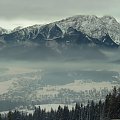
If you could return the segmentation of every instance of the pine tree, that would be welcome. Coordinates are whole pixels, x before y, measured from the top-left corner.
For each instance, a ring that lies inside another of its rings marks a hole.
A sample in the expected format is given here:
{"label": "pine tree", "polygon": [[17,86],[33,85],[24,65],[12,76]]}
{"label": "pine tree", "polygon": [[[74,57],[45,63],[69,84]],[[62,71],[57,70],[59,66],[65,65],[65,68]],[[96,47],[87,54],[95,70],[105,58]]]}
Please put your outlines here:
{"label": "pine tree", "polygon": [[63,112],[63,116],[62,120],[69,120],[69,110],[67,106],[64,106]]}
{"label": "pine tree", "polygon": [[80,113],[80,105],[77,103],[76,103],[74,116],[75,120],[79,120],[81,118]]}
{"label": "pine tree", "polygon": [[7,117],[8,117],[8,120],[12,120],[12,112],[10,110]]}
{"label": "pine tree", "polygon": [[2,120],[1,113],[0,115],[0,120]]}
{"label": "pine tree", "polygon": [[56,120],[62,120],[62,119],[63,115],[62,117],[63,111],[63,110],[61,106],[59,106],[56,114]]}

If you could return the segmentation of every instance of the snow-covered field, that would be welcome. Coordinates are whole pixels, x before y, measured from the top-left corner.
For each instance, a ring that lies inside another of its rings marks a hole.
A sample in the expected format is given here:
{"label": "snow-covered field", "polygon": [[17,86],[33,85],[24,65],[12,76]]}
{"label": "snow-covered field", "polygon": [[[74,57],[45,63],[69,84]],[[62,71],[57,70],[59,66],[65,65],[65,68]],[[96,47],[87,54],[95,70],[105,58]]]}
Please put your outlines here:
{"label": "snow-covered field", "polygon": [[9,88],[11,88],[14,81],[15,80],[10,80],[8,81],[4,81],[0,82],[0,95],[1,95],[8,92],[9,90]]}
{"label": "snow-covered field", "polygon": [[60,105],[63,109],[65,105],[66,106],[70,109],[68,110],[72,110],[73,107],[75,107],[75,104],[44,104],[42,105],[35,105],[36,109],[37,108],[40,106],[41,109],[45,109],[47,111],[51,111],[51,107],[53,110],[57,110]]}
{"label": "snow-covered field", "polygon": [[[104,99],[105,95],[114,87],[112,86],[118,86],[120,85],[120,81],[119,66],[117,65],[112,66],[112,67],[107,64],[104,66],[105,70],[104,68],[103,70],[103,62],[102,65],[95,64],[98,65],[93,68],[92,69],[93,63],[92,65],[86,64],[86,66],[82,65],[84,64],[77,65],[69,64],[71,65],[66,64],[65,63],[63,68],[62,63],[61,64],[57,66],[53,66],[53,63],[46,65],[45,63],[41,64],[35,64],[35,66],[31,65],[27,65],[27,64],[14,66],[14,62],[3,69],[5,65],[1,65],[0,76],[0,100],[21,101],[29,101],[29,104],[33,102],[34,102],[34,106],[36,103],[47,104],[49,109],[55,104],[76,103],[74,102],[79,101],[83,102],[88,100],[89,99],[95,99],[96,101],[100,99]],[[45,105],[41,105],[42,108]],[[74,68],[72,67],[75,66]],[[115,70],[116,67],[116,72]]]}
{"label": "snow-covered field", "polygon": [[[41,105],[35,105],[34,107],[39,108],[39,106],[41,110],[45,110],[47,112],[51,111],[51,108],[53,110],[57,110],[59,106],[63,108],[65,107],[63,106],[66,106],[70,109],[68,110],[73,110],[71,109],[75,107],[75,104],[43,104]],[[20,109],[10,110],[14,112],[16,110],[17,110],[24,113],[29,114],[33,114],[34,110],[34,108],[32,110],[28,110],[27,108],[25,109]],[[0,112],[3,116],[4,115],[8,113],[10,111],[4,111]]]}
{"label": "snow-covered field", "polygon": [[66,89],[71,90],[75,92],[85,91],[86,90],[90,90],[94,89],[99,90],[106,88],[110,89],[117,84],[113,84],[109,81],[95,82],[91,80],[87,81],[81,80],[72,80],[74,81],[67,84],[61,85],[41,85],[40,83],[42,80],[42,73],[39,69],[39,71],[35,71],[31,72],[31,71],[25,73],[13,74],[8,74],[6,77],[2,76],[2,80],[4,78],[5,80],[1,82],[0,83],[0,95],[5,94],[3,93],[8,93],[10,90],[11,94],[13,91],[13,93],[17,91],[18,92],[25,92],[26,89],[29,89],[27,90],[32,92],[27,96],[32,97],[34,97],[32,96],[39,98],[42,96],[49,95],[47,96],[53,95],[53,96],[58,94],[61,89]]}

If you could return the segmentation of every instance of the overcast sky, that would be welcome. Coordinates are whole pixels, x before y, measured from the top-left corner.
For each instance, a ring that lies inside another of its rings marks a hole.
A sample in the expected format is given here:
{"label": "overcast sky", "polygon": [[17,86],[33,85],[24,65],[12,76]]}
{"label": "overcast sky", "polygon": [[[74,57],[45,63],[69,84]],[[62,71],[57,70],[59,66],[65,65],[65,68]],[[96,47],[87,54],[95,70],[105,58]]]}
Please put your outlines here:
{"label": "overcast sky", "polygon": [[120,0],[0,0],[0,26],[2,27],[11,29],[17,26],[26,26],[36,24],[42,24],[47,23],[71,16],[76,15],[83,14],[87,15],[90,14],[99,16],[108,15],[114,16],[117,20],[120,20]]}

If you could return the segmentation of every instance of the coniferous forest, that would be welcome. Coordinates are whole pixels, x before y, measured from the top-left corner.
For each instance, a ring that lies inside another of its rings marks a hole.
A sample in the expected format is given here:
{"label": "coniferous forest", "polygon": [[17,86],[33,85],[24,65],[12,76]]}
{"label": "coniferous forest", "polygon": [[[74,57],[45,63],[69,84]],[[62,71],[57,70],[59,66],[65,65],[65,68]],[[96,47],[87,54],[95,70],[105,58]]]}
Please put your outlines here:
{"label": "coniferous forest", "polygon": [[0,120],[105,120],[120,119],[120,88],[117,89],[115,86],[112,92],[113,93],[108,94],[106,97],[104,102],[101,101],[101,100],[97,103],[96,103],[93,101],[88,101],[87,105],[80,104],[76,103],[76,106],[71,110],[66,106],[65,105],[63,109],[60,105],[57,110],[53,110],[51,107],[51,111],[47,112],[39,107],[40,108],[35,108],[34,113],[32,114],[26,114],[22,112],[17,111],[11,112],[13,111],[9,111],[9,113],[5,115],[1,115],[0,113]]}

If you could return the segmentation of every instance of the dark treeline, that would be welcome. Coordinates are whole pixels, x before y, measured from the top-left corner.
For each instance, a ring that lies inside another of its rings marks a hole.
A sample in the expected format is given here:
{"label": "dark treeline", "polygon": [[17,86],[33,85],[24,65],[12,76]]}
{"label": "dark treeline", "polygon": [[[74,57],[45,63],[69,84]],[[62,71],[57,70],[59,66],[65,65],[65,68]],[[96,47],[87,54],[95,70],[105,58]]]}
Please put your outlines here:
{"label": "dark treeline", "polygon": [[107,120],[116,119],[120,119],[120,88],[118,89],[115,88],[117,87],[114,87],[113,92],[107,95],[104,102],[103,103],[100,99],[99,103],[95,103],[94,101],[88,101],[87,105],[77,104],[76,105],[72,110],[68,110],[70,109],[66,106],[65,105],[63,109],[60,105],[57,110],[53,110],[51,107],[51,111],[47,112],[39,107],[40,108],[35,108],[35,110],[33,114],[28,114],[30,115],[17,111],[11,112],[11,111],[6,115],[2,116],[1,114],[0,116],[0,120]]}

